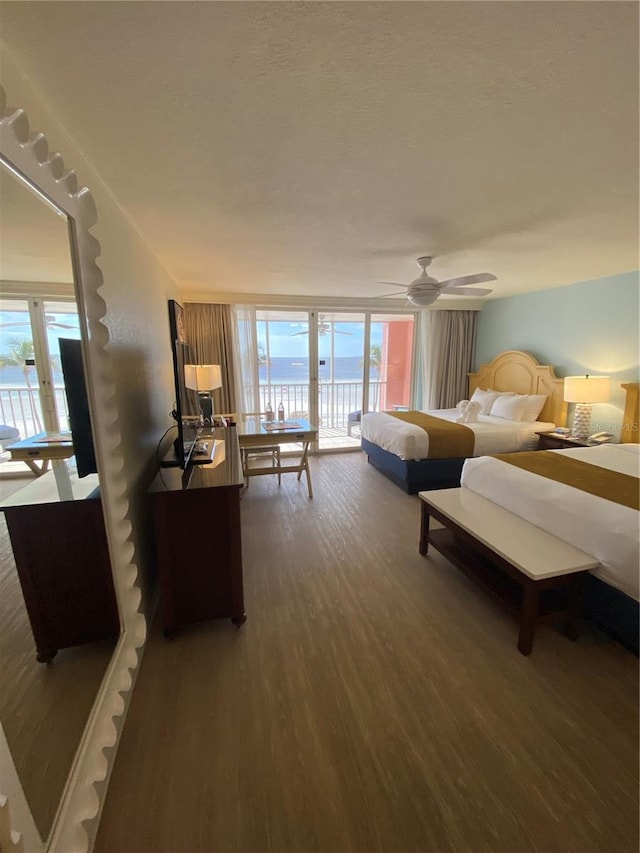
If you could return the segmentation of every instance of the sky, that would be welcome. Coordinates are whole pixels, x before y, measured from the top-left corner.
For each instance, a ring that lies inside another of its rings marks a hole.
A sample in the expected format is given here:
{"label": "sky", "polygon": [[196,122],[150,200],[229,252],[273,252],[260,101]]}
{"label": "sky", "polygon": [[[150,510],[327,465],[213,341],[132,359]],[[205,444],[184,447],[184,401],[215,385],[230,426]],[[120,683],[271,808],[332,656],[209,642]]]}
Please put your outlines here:
{"label": "sky", "polygon": [[[308,334],[300,334],[308,329],[308,324],[300,322],[269,321],[269,350],[271,358],[308,358]],[[333,325],[337,333],[320,335],[319,342],[319,355],[325,357],[331,355],[331,337],[333,340],[335,357],[363,357],[364,343],[364,324],[356,322],[337,322]],[[383,323],[371,323],[371,345],[381,345]],[[258,345],[266,350],[266,321],[258,321]]]}

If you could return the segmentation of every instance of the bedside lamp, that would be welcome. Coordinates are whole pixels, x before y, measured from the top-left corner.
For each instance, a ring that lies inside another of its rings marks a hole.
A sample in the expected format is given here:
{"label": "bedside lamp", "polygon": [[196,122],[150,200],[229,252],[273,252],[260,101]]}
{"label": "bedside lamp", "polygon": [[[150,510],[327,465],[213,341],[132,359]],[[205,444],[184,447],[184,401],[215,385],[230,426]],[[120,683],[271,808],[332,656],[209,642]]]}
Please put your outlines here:
{"label": "bedside lamp", "polygon": [[185,367],[185,383],[187,387],[198,392],[201,411],[205,423],[211,424],[213,417],[213,401],[211,395],[211,391],[222,387],[221,376],[221,369],[220,365],[191,365],[187,364]]}
{"label": "bedside lamp", "polygon": [[564,381],[564,401],[577,404],[575,409],[571,436],[578,439],[587,439],[590,433],[592,403],[607,402],[610,396],[610,377],[606,376],[574,376],[566,377]]}

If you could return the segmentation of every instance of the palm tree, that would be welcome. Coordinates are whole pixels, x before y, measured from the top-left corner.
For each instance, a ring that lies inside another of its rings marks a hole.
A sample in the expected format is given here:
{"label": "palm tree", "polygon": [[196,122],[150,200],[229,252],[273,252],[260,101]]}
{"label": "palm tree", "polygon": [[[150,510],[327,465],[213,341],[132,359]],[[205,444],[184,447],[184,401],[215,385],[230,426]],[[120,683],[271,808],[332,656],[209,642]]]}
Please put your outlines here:
{"label": "palm tree", "polygon": [[379,390],[379,382],[382,364],[382,351],[380,345],[371,345],[369,355],[369,361],[370,369],[372,368],[376,371],[377,379],[374,390],[373,411],[377,410]]}
{"label": "palm tree", "polygon": [[16,337],[7,340],[7,351],[0,355],[0,367],[19,367],[22,371],[29,394],[29,398],[31,410],[34,422],[36,426],[36,432],[41,432],[43,428],[38,411],[35,405],[33,390],[30,380],[30,370],[34,365],[28,362],[34,362],[35,353],[33,341]]}

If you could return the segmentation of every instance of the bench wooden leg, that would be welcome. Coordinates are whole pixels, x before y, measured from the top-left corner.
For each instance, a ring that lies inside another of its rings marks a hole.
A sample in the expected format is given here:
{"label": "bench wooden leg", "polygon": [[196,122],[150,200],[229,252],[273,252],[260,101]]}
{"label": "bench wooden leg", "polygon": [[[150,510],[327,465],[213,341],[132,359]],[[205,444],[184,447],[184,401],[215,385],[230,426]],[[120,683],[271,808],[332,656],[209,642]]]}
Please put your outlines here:
{"label": "bench wooden leg", "polygon": [[535,627],[538,614],[540,592],[536,583],[526,583],[523,588],[523,600],[520,621],[520,628],[518,642],[518,649],[525,656],[530,654],[532,650]]}
{"label": "bench wooden leg", "polygon": [[419,545],[419,553],[425,556],[428,552],[428,544],[429,526],[430,518],[427,504],[423,501],[421,501],[421,521]]}

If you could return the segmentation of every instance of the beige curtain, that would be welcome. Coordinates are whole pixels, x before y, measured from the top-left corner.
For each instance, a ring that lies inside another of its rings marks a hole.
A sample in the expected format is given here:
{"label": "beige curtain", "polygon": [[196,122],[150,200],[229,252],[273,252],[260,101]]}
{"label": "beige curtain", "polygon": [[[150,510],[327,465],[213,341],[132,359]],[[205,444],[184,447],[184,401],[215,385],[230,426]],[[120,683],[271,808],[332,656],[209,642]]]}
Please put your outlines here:
{"label": "beige curtain", "polygon": [[428,409],[454,408],[460,400],[467,399],[468,389],[468,372],[472,371],[475,352],[477,321],[477,311],[465,311],[431,310],[428,347],[429,353],[428,367],[429,385]]}
{"label": "beige curtain", "polygon": [[237,397],[233,358],[233,349],[234,328],[231,305],[200,303],[186,303],[184,307],[186,337],[191,349],[191,355],[196,364],[219,364],[221,368],[222,387],[212,392],[214,413],[237,412]]}

